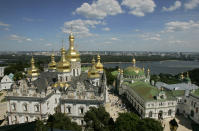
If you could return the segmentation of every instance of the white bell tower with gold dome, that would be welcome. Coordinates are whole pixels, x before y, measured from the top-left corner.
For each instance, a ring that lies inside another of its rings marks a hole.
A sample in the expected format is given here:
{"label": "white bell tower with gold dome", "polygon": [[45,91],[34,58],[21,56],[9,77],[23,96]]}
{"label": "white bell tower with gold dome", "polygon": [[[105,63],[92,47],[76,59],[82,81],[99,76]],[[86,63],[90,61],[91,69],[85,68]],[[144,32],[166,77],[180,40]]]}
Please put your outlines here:
{"label": "white bell tower with gold dome", "polygon": [[73,33],[71,32],[69,36],[69,48],[66,53],[66,59],[70,62],[72,75],[75,76],[79,76],[81,73],[81,65],[80,54],[76,49],[75,51],[74,44],[74,38],[75,40]]}

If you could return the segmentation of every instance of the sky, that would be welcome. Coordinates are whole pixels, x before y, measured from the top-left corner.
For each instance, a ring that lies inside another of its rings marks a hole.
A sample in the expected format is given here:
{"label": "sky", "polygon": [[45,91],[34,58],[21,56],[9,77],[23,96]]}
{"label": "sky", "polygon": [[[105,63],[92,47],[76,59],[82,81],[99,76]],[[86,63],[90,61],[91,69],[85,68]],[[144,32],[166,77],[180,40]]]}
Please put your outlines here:
{"label": "sky", "polygon": [[63,39],[65,48],[68,48],[69,44],[68,37],[70,32],[72,31],[75,37],[75,48],[81,51],[156,51],[199,52],[199,0],[0,0],[0,51],[55,51],[60,49],[62,45],[62,41]]}

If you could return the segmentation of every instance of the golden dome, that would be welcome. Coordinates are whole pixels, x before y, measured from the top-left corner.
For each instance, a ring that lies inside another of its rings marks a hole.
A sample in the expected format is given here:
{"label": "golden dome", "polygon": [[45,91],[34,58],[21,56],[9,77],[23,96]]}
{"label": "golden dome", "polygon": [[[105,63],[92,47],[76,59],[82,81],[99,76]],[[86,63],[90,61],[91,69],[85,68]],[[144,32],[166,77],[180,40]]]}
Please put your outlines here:
{"label": "golden dome", "polygon": [[149,77],[150,74],[150,70],[149,67],[147,71]]}
{"label": "golden dome", "polygon": [[78,61],[79,62],[80,60],[80,56],[79,52],[74,49],[74,39],[75,39],[72,33],[71,33],[69,37],[69,41],[70,45],[68,51],[67,49],[66,57],[70,62],[74,62]]}
{"label": "golden dome", "polygon": [[95,63],[95,59],[93,57],[92,62],[92,66],[89,70],[88,73],[88,77],[91,78],[99,78],[100,76],[97,69],[96,70]]}
{"label": "golden dome", "polygon": [[181,74],[181,78],[183,81],[184,77],[184,74],[182,72]]}
{"label": "golden dome", "polygon": [[65,55],[65,50],[62,46],[61,51],[61,58],[59,62],[57,64],[57,71],[60,72],[70,72],[70,63],[66,60]]}
{"label": "golden dome", "polygon": [[57,82],[54,84],[53,85],[54,88],[60,87],[64,88],[62,87],[68,87],[70,85],[68,83],[62,82]]}
{"label": "golden dome", "polygon": [[99,53],[97,56],[97,60],[98,60],[96,64],[96,69],[99,71],[103,71],[103,65],[100,61],[100,58],[101,60]]}
{"label": "golden dome", "polygon": [[56,70],[56,66],[55,57],[53,53],[51,56],[51,61],[48,65],[48,69],[55,70]]}
{"label": "golden dome", "polygon": [[38,76],[39,74],[38,70],[35,66],[35,62],[33,56],[31,59],[31,66],[28,70],[27,72],[29,76],[34,77]]}
{"label": "golden dome", "polygon": [[133,65],[135,66],[136,62],[136,59],[134,57],[132,60]]}
{"label": "golden dome", "polygon": [[118,73],[122,72],[121,71],[120,66],[118,69]]}

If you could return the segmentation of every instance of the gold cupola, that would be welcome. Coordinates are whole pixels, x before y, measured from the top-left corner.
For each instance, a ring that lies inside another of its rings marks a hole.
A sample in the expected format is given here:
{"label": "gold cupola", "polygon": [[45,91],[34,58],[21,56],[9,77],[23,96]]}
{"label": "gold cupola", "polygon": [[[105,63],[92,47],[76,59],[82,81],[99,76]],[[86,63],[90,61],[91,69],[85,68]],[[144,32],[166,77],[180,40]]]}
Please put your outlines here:
{"label": "gold cupola", "polygon": [[79,62],[80,60],[80,56],[79,52],[74,49],[74,39],[75,39],[72,33],[70,33],[69,38],[69,45],[70,43],[69,48],[67,52],[66,57],[70,62]]}
{"label": "gold cupola", "polygon": [[66,53],[64,48],[62,47],[60,51],[61,51],[61,58],[59,62],[57,63],[57,67],[56,67],[58,72],[70,72],[70,63],[66,60],[65,53]]}
{"label": "gold cupola", "polygon": [[35,66],[35,62],[33,57],[33,55],[30,62],[31,62],[31,67],[28,69],[27,74],[28,72],[28,76],[32,77],[36,77],[39,76],[39,72],[37,68]]}
{"label": "gold cupola", "polygon": [[98,60],[96,64],[96,68],[99,72],[103,72],[103,65],[100,61],[101,59],[99,53],[97,56],[97,60]]}
{"label": "gold cupola", "polygon": [[48,69],[51,70],[56,70],[56,67],[55,56],[53,52],[51,56],[51,61],[48,65]]}
{"label": "gold cupola", "polygon": [[136,65],[136,59],[134,58],[133,57],[132,61],[134,68]]}
{"label": "gold cupola", "polygon": [[88,73],[88,78],[99,78],[100,76],[98,70],[96,68],[95,60],[93,57],[92,62],[92,66],[89,70]]}

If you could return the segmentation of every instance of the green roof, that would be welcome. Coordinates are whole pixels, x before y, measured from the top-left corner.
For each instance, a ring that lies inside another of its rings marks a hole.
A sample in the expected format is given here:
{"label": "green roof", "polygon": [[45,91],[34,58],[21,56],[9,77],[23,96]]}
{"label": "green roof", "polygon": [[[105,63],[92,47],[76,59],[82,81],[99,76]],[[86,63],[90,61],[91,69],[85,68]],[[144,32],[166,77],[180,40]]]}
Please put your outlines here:
{"label": "green roof", "polygon": [[199,96],[199,89],[195,90],[192,94],[196,96]]}
{"label": "green roof", "polygon": [[117,77],[118,73],[118,71],[114,71],[110,73],[115,77]]}
{"label": "green roof", "polygon": [[184,90],[172,90],[173,95],[177,97],[178,96],[184,96],[185,92]]}
{"label": "green roof", "polygon": [[152,86],[148,83],[140,81],[136,81],[138,82],[135,82],[131,84],[127,82],[124,82],[124,84],[128,84],[136,93],[146,101],[153,100],[154,100],[154,96],[157,96],[158,95],[160,91],[155,87]]}
{"label": "green roof", "polygon": [[84,72],[89,70],[91,68],[89,67],[85,66],[87,67],[81,67],[81,71]]}
{"label": "green roof", "polygon": [[124,75],[128,75],[133,76],[140,75],[141,76],[145,75],[145,72],[140,68],[132,66],[130,66],[124,69]]}
{"label": "green roof", "polygon": [[[131,84],[127,82],[122,83],[125,85],[128,85],[132,89],[141,97],[146,101],[150,101],[155,100],[155,96],[158,96],[161,91],[157,88],[153,86],[148,83],[141,81],[137,81]],[[168,91],[164,90],[165,93],[167,98],[166,99],[167,100],[171,99],[175,99],[174,95],[173,95],[172,91]],[[160,101],[164,101],[165,99],[159,99]]]}

